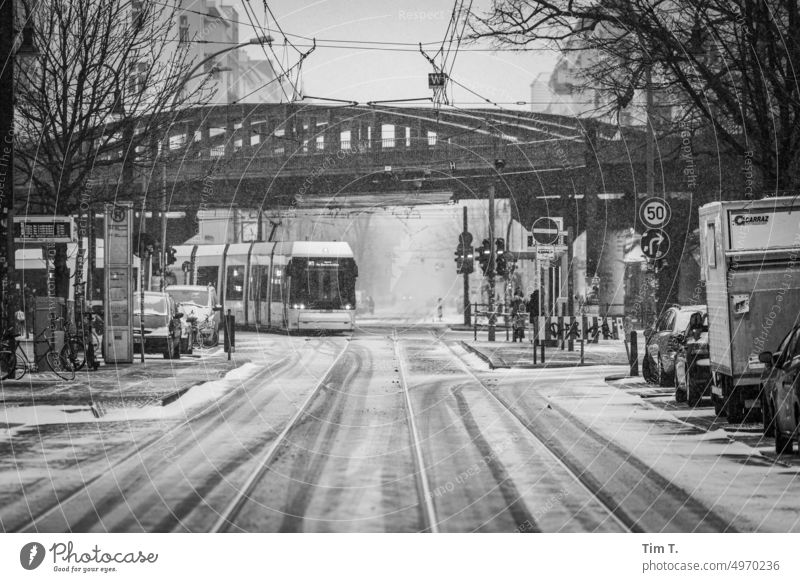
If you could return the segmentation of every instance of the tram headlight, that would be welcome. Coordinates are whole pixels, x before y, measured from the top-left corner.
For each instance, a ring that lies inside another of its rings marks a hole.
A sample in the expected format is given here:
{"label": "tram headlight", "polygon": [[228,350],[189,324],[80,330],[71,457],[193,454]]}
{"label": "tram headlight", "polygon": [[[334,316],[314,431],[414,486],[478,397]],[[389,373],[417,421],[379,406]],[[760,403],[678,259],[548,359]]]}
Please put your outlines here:
{"label": "tram headlight", "polygon": [[305,309],[305,304],[299,303],[301,304],[293,304],[293,309]]}
{"label": "tram headlight", "polygon": [[345,310],[352,310],[353,308],[353,307],[350,303],[346,303],[344,307]]}

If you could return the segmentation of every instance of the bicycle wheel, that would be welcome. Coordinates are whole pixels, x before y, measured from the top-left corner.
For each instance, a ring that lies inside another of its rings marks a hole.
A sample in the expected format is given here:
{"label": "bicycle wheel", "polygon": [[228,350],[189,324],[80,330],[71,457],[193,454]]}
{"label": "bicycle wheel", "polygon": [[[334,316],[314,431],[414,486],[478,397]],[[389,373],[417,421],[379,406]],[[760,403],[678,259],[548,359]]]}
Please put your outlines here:
{"label": "bicycle wheel", "polygon": [[0,380],[5,380],[13,377],[16,369],[16,362],[17,364],[16,355],[11,350],[2,350],[0,353]]}
{"label": "bicycle wheel", "polygon": [[71,337],[64,345],[61,351],[61,355],[68,359],[73,365],[73,369],[76,371],[81,370],[84,366],[86,362],[86,352],[83,340],[78,337]]}
{"label": "bicycle wheel", "polygon": [[72,363],[69,359],[54,351],[48,351],[45,357],[51,371],[64,380],[70,381],[75,378],[75,370]]}

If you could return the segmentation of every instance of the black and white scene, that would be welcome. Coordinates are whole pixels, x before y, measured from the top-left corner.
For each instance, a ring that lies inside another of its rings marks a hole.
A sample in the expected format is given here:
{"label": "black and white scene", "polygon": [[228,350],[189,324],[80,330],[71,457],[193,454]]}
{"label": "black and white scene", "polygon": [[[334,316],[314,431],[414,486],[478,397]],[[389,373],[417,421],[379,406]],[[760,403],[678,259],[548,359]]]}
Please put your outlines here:
{"label": "black and white scene", "polygon": [[359,533],[784,533],[800,531],[800,3],[795,0],[307,0],[0,0],[0,532],[25,534],[354,532]]}

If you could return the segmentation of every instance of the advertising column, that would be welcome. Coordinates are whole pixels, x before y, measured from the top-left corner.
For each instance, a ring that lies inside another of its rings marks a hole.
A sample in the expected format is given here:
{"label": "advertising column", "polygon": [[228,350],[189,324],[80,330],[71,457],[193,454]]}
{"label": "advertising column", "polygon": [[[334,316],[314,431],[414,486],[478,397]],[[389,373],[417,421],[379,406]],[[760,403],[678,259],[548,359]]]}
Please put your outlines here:
{"label": "advertising column", "polygon": [[104,302],[106,327],[103,338],[104,358],[107,363],[133,363],[133,278],[132,265],[133,261],[132,244],[132,203],[106,204],[105,213],[105,239],[104,262],[105,292]]}

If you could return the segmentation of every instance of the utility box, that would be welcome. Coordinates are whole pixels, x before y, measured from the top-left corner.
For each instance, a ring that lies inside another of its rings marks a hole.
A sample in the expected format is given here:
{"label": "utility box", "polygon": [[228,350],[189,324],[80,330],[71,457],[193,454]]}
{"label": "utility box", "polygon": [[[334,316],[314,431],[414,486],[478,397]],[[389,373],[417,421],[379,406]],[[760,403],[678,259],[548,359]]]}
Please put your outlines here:
{"label": "utility box", "polygon": [[759,352],[776,350],[779,343],[794,324],[800,311],[800,263],[796,260],[800,254],[800,201],[795,196],[759,200],[716,202],[704,205],[699,210],[699,221],[701,254],[701,274],[706,283],[709,324],[709,349],[713,382],[712,397],[717,414],[725,414],[730,422],[741,422],[748,409],[760,408],[761,376],[765,365],[758,360]]}
{"label": "utility box", "polygon": [[55,348],[58,352],[63,347],[64,339],[64,328],[63,323],[66,316],[66,306],[64,298],[58,297],[36,297],[34,307],[35,311],[33,324],[34,340],[33,346],[35,360],[40,362],[40,365],[48,369],[44,354],[49,350],[47,340],[61,340],[56,342]]}

